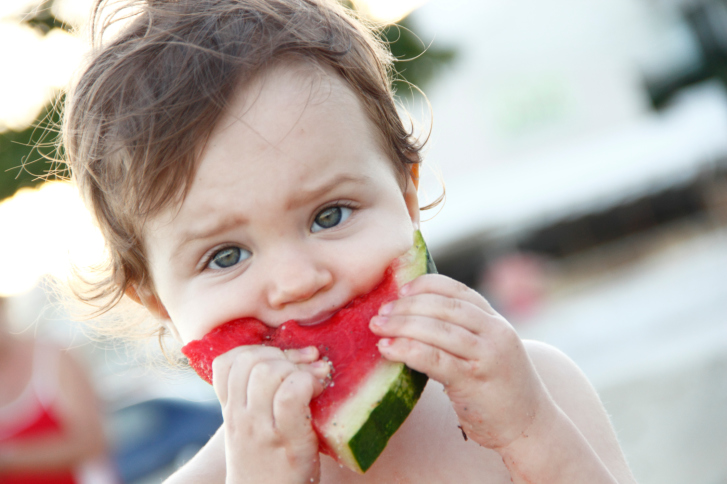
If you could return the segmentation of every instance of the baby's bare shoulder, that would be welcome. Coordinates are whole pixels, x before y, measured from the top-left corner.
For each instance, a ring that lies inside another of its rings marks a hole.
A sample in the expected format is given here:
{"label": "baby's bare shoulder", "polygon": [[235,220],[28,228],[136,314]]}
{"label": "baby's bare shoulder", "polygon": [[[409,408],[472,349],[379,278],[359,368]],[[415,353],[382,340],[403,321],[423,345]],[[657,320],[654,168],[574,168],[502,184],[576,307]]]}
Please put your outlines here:
{"label": "baby's bare shoulder", "polygon": [[595,389],[581,369],[563,352],[545,343],[528,340],[524,340],[525,347],[540,377],[555,402],[577,427],[617,480],[624,483],[635,482],[619,444],[618,440],[607,413]]}
{"label": "baby's bare shoulder", "polygon": [[586,427],[589,422],[607,424],[607,428],[610,428],[610,424],[596,391],[580,368],[570,358],[557,348],[541,342],[529,340],[524,340],[524,345],[533,364],[552,397],[558,405],[574,422],[579,427]]}

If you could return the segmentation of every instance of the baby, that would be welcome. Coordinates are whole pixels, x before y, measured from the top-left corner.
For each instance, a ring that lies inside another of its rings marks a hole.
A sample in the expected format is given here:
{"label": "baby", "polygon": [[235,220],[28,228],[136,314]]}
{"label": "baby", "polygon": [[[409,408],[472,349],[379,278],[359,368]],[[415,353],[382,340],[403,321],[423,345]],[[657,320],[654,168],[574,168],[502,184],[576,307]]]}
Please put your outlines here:
{"label": "baby", "polygon": [[[135,5],[122,31],[99,47],[70,94],[65,123],[65,143],[73,177],[105,236],[112,259],[87,298],[107,309],[126,296],[144,305],[159,322],[159,328],[185,344],[234,319],[251,316],[274,328],[291,319],[305,325],[317,325],[378,284],[391,262],[410,248],[419,222],[417,180],[420,146],[399,118],[391,87],[391,56],[370,30],[331,0],[161,0]],[[314,348],[284,351],[268,346],[241,346],[215,359],[213,386],[223,408],[224,424],[200,453],[171,477],[169,482],[288,483],[449,483],[453,482],[520,483],[634,483],[602,404],[584,376],[566,356],[545,344],[522,341],[509,323],[476,292],[444,276],[429,273],[402,287],[399,300],[383,306],[370,324],[382,356],[427,374],[431,378],[417,406],[367,473],[359,476],[321,454],[309,417],[309,402],[323,391],[322,382],[331,370]]]}

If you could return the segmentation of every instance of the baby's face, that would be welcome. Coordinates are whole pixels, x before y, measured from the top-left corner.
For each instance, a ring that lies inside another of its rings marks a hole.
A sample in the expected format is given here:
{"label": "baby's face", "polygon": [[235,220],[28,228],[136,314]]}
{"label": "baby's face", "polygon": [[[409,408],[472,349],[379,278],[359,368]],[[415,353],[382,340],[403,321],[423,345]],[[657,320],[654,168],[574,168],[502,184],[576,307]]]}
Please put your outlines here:
{"label": "baby's face", "polygon": [[238,95],[208,141],[190,190],[182,205],[157,215],[146,227],[145,244],[160,313],[166,317],[173,333],[184,343],[200,338],[218,325],[237,318],[254,317],[273,327],[295,318],[302,324],[315,324],[327,318],[357,296],[372,291],[393,259],[407,251],[413,242],[412,232],[418,223],[418,204],[412,182],[404,194],[396,178],[393,163],[382,151],[375,130],[351,89],[335,75],[324,74],[304,64],[286,64],[270,69]]}

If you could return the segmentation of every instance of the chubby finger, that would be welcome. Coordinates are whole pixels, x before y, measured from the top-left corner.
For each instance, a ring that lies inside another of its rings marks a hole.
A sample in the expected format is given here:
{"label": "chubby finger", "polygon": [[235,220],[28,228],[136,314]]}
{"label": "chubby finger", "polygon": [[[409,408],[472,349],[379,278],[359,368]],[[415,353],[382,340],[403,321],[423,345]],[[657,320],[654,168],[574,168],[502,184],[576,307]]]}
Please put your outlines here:
{"label": "chubby finger", "polygon": [[287,359],[292,362],[297,364],[300,363],[310,363],[316,361],[319,357],[319,353],[318,349],[314,346],[308,346],[308,347],[297,349],[292,349],[284,350],[284,353]]}
{"label": "chubby finger", "polygon": [[215,358],[212,365],[213,371],[213,388],[223,407],[230,397],[230,391],[235,392],[236,401],[241,405],[246,405],[247,398],[245,390],[248,385],[249,374],[256,362],[272,359],[286,359],[283,353],[279,348],[264,346],[239,346]]}
{"label": "chubby finger", "polygon": [[[247,388],[240,390],[247,393],[248,408],[253,412],[269,413],[271,403],[282,388],[284,392],[284,382],[294,373],[302,373],[311,377],[313,395],[308,397],[308,401],[322,392],[327,379],[331,371],[331,366],[327,361],[319,360],[310,364],[294,364],[288,360],[272,359],[259,362],[251,369]],[[308,377],[297,377],[309,381]]]}
{"label": "chubby finger", "polygon": [[379,311],[379,317],[384,319],[410,315],[427,317],[433,319],[453,323],[473,333],[479,334],[486,330],[486,326],[495,316],[476,305],[464,300],[432,293],[422,293],[404,297],[381,307]]}
{"label": "chubby finger", "polygon": [[482,295],[460,282],[440,274],[425,274],[402,286],[399,292],[402,297],[407,296],[413,296],[419,294],[430,293],[465,301],[478,307],[489,314],[496,315],[497,313]]}
{"label": "chubby finger", "polygon": [[373,333],[388,338],[406,338],[416,340],[442,350],[460,358],[469,359],[477,359],[483,351],[482,346],[482,337],[463,327],[446,320],[411,314],[392,314],[388,316],[377,316],[372,318],[370,326]]}
{"label": "chubby finger", "polygon": [[287,376],[278,388],[273,401],[273,411],[274,425],[282,433],[293,439],[308,437],[311,433],[311,422],[310,401],[324,389],[320,380],[307,371],[296,371]]}
{"label": "chubby finger", "polygon": [[268,360],[257,362],[250,372],[248,384],[245,390],[247,397],[247,408],[258,419],[273,419],[273,400],[280,387],[289,375],[299,370],[297,369],[296,365],[286,360]]}
{"label": "chubby finger", "polygon": [[471,375],[473,368],[471,362],[464,360],[425,343],[407,338],[398,338],[394,339],[384,338],[378,344],[382,356],[391,361],[402,362],[411,368],[425,374],[446,386],[456,382],[451,381],[451,375],[457,375],[464,376]]}
{"label": "chubby finger", "polygon": [[[311,374],[320,382],[322,391],[324,385],[326,381],[331,375],[333,368],[330,362],[322,360],[318,360],[310,364],[297,364],[298,369],[309,372]],[[317,396],[320,392],[317,392],[313,397]]]}

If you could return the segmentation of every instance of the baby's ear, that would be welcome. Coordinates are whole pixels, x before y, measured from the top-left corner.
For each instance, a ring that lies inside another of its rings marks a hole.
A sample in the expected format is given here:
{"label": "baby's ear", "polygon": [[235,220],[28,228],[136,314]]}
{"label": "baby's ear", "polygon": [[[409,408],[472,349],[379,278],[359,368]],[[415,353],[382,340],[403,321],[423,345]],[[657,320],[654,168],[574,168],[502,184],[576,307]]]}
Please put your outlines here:
{"label": "baby's ear", "polygon": [[420,166],[421,162],[417,159],[412,161],[409,165],[409,170],[410,180],[413,184],[416,191],[417,189],[418,191]]}
{"label": "baby's ear", "polygon": [[419,171],[419,163],[410,165],[410,171],[406,186],[404,193],[404,197],[408,210],[411,219],[415,229],[419,230],[420,212],[417,190],[418,189]]}
{"label": "baby's ear", "polygon": [[175,339],[181,341],[178,332],[173,324],[165,307],[153,290],[145,285],[143,286],[135,284],[130,284],[124,293],[131,299],[137,303],[142,305],[157,319],[168,329]]}

